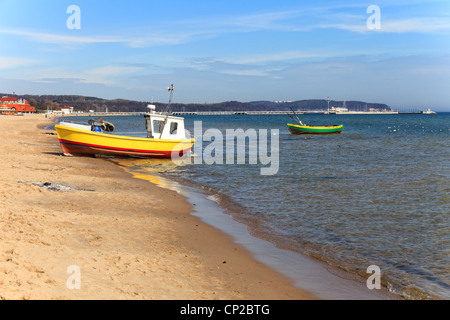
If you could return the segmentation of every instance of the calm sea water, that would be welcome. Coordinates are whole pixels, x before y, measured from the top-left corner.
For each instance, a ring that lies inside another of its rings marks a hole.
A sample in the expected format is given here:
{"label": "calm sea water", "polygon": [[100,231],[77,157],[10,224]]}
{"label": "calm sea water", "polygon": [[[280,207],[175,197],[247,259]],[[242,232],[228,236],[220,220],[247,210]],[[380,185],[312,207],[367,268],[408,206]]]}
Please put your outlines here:
{"label": "calm sea water", "polygon": [[[281,247],[300,252],[352,273],[367,277],[367,266],[378,265],[382,273],[382,283],[392,291],[410,299],[450,299],[449,219],[450,215],[450,112],[435,115],[302,115],[303,122],[311,125],[344,124],[344,131],[338,135],[316,136],[292,136],[285,125],[292,120],[287,116],[253,116],[245,115],[223,116],[186,116],[186,127],[193,133],[194,121],[202,121],[203,130],[215,127],[225,134],[225,129],[279,129],[279,169],[277,175],[265,176],[260,174],[260,164],[191,164],[175,166],[170,160],[135,160],[129,163],[135,172],[153,172],[203,190],[237,220],[247,224],[255,235],[271,241]],[[116,134],[128,134],[145,137],[143,116],[103,117],[116,125]],[[83,118],[72,118],[79,123]],[[204,149],[210,143],[203,142]]]}

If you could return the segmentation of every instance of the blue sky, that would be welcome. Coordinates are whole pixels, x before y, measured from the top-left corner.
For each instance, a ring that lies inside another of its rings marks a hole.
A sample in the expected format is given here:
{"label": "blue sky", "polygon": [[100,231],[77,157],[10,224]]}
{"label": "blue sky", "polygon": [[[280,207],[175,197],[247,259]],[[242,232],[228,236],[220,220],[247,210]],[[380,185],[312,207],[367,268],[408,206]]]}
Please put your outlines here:
{"label": "blue sky", "polygon": [[[446,0],[298,1],[231,0],[223,1],[170,1],[0,0],[0,92],[23,94],[79,94],[111,99],[115,98],[167,102],[168,96],[166,89],[172,82],[175,86],[174,102],[203,102],[316,99],[355,100],[384,103],[394,108],[431,108],[437,111],[450,110],[450,1]],[[68,29],[67,22],[73,15],[66,10],[71,4],[80,7],[80,29]],[[373,11],[367,12],[370,5],[376,5],[380,10],[379,29],[368,28],[367,21],[372,22]]]}

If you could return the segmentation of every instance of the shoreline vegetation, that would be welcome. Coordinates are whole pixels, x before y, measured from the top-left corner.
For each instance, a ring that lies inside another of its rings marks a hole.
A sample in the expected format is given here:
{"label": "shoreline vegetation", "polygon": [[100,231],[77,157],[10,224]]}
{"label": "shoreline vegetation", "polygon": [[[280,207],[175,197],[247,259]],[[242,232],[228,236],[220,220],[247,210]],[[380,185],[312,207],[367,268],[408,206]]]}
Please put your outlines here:
{"label": "shoreline vegetation", "polygon": [[[258,300],[293,300],[318,299],[313,295],[295,287],[290,279],[254,259],[251,254],[223,232],[206,224],[191,214],[192,208],[185,198],[173,191],[161,188],[147,181],[136,179],[120,167],[102,159],[65,157],[61,155],[59,143],[54,133],[43,129],[53,122],[42,114],[20,116],[0,116],[0,124],[3,130],[0,152],[3,164],[0,168],[2,187],[0,194],[0,236],[2,243],[0,254],[0,299],[14,300],[19,299],[148,299],[165,300],[180,299],[199,300],[203,299]],[[70,288],[71,270],[79,270],[80,289]]]}
{"label": "shoreline vegetation", "polygon": [[[306,99],[308,100],[286,101],[254,101],[248,102],[230,101],[215,103],[172,103],[171,108],[173,112],[199,112],[239,110],[240,111],[289,111],[293,109],[300,111],[304,110],[306,111],[325,110],[329,107],[345,107],[350,111],[391,111],[390,106],[380,103],[371,103],[360,101],[340,101],[330,100],[328,105],[327,99]],[[13,95],[14,97],[26,99],[32,106],[41,111],[56,110],[61,107],[73,107],[75,112],[88,112],[92,110],[96,112],[147,112],[147,104],[155,104],[157,111],[164,111],[168,103],[137,101],[122,99],[105,99],[76,95],[26,95]],[[0,96],[6,96],[9,94],[0,94]]]}

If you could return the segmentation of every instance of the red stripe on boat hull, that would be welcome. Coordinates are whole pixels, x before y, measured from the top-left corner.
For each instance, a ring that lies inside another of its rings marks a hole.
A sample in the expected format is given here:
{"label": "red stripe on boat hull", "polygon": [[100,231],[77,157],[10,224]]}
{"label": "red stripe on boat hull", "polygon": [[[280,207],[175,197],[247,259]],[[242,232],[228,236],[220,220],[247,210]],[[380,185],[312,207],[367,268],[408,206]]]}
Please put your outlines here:
{"label": "red stripe on boat hull", "polygon": [[76,143],[69,141],[60,139],[60,143],[62,150],[65,155],[80,156],[84,156],[88,155],[95,156],[101,155],[100,156],[128,157],[145,158],[171,158],[172,154],[186,154],[190,152],[191,148],[189,148],[179,151],[174,152],[170,151],[163,151],[141,150],[125,149],[119,148],[85,144],[80,143]]}

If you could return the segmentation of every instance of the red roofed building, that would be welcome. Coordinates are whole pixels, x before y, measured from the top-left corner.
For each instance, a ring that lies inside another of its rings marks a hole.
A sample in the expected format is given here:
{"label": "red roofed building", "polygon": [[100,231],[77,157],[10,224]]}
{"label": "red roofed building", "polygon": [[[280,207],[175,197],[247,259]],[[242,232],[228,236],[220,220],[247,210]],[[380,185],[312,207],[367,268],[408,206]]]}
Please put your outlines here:
{"label": "red roofed building", "polygon": [[74,109],[73,107],[65,106],[63,107],[58,107],[58,109],[60,109],[62,114],[68,114],[73,113],[73,109]]}
{"label": "red roofed building", "polygon": [[13,97],[12,97],[5,96],[0,99],[0,112],[3,113],[12,113],[19,112],[28,113],[32,113],[36,112],[36,111],[35,107],[32,107],[27,100]]}

